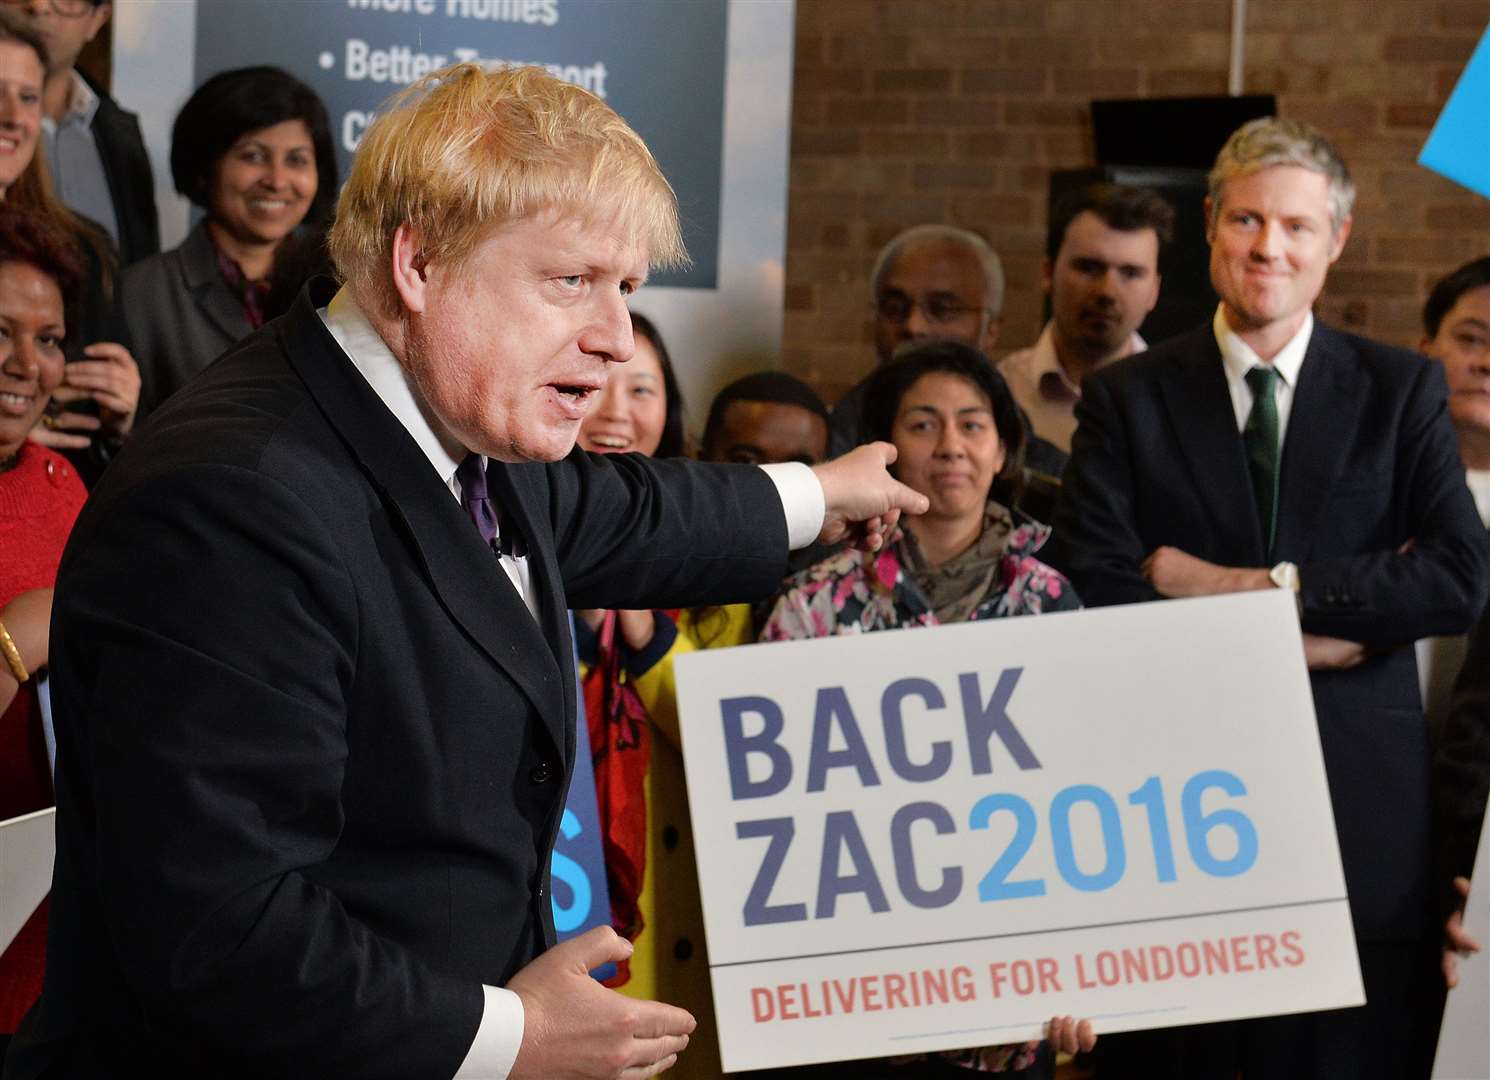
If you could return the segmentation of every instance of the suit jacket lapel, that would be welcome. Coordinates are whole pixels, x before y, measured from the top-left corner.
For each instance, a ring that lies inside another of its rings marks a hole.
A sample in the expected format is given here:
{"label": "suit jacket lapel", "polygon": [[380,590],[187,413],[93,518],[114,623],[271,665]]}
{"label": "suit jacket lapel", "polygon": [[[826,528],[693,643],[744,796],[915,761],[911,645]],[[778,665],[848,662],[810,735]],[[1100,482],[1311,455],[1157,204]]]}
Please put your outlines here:
{"label": "suit jacket lapel", "polygon": [[1220,352],[1209,324],[1193,333],[1192,347],[1177,349],[1177,360],[1160,378],[1161,391],[1180,446],[1180,452],[1192,474],[1195,490],[1216,525],[1226,552],[1221,561],[1238,560],[1237,565],[1259,566],[1264,562],[1263,542],[1248,470]]}
{"label": "suit jacket lapel", "polygon": [[[497,503],[503,526],[513,525],[521,532],[528,546],[531,583],[537,600],[538,616],[545,641],[553,648],[552,658],[559,668],[566,715],[577,714],[574,657],[569,627],[568,611],[551,523],[545,513],[546,487],[543,464],[511,465],[493,461],[488,464],[488,483]],[[572,731],[565,731],[565,740],[556,740],[563,749],[566,764],[572,764],[575,752]]]}
{"label": "suit jacket lapel", "polygon": [[1293,396],[1281,463],[1276,551],[1279,557],[1300,563],[1307,559],[1315,526],[1346,458],[1341,449],[1352,444],[1365,401],[1364,382],[1351,378],[1353,361],[1340,335],[1316,322]]}
{"label": "suit jacket lapel", "polygon": [[[357,372],[314,311],[328,302],[334,289],[321,296],[323,282],[317,281],[300,297],[290,317],[278,323],[289,360],[325,416],[347,445],[402,527],[430,583],[455,622],[524,691],[552,735],[555,744],[569,755],[565,719],[574,694],[520,595],[463,510],[437,476],[422,451]],[[543,547],[547,534],[536,535],[535,547]]]}
{"label": "suit jacket lapel", "polygon": [[234,341],[240,340],[253,330],[240,304],[235,300],[222,280],[217,264],[217,256],[204,223],[200,223],[189,235],[181,250],[181,266],[186,285],[197,305],[211,322],[224,334]]}

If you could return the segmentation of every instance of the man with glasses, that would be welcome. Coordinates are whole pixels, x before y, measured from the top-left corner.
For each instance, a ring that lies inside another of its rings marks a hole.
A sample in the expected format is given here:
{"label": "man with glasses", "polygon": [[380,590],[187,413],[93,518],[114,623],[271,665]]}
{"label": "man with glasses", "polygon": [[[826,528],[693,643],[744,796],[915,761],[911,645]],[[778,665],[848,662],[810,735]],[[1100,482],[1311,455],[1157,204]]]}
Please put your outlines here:
{"label": "man with glasses", "polygon": [[[951,226],[928,224],[912,227],[898,234],[880,251],[872,276],[876,352],[879,364],[887,363],[903,348],[928,339],[955,340],[972,346],[991,356],[999,335],[1005,287],[1004,272],[998,255],[984,239],[971,231]],[[1021,508],[1046,521],[1052,510],[1066,456],[1063,451],[1033,433],[1026,447],[1027,482]],[[829,453],[834,457],[870,440],[860,418],[867,377],[840,398],[831,413]]]}
{"label": "man with glasses", "polygon": [[46,44],[48,67],[43,94],[44,152],[56,190],[66,206],[101,226],[118,246],[121,268],[160,251],[159,233],[152,171],[135,114],[122,110],[103,88],[93,85],[75,66],[78,56],[108,22],[112,5],[104,0],[2,0],[24,17]]}
{"label": "man with glasses", "polygon": [[[928,223],[898,233],[879,253],[872,276],[877,363],[886,364],[900,347],[929,338],[961,341],[989,353],[997,343],[1004,292],[1004,273],[998,256],[983,238],[965,229]],[[866,378],[842,397],[831,413],[830,452],[833,457],[867,441],[859,417]]]}

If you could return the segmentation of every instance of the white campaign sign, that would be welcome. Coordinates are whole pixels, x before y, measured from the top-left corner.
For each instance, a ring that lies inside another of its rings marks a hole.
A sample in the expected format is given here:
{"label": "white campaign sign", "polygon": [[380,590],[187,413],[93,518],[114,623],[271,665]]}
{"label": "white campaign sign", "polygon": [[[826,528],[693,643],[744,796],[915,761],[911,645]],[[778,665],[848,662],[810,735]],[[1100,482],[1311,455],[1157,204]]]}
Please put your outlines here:
{"label": "white campaign sign", "polygon": [[1056,1013],[1091,1017],[1106,1032],[1359,1005],[1364,999],[1299,631],[1291,595],[1267,592],[689,654],[677,662],[680,715],[723,1066],[729,1071],[1007,1043],[1039,1036],[1043,1021]]}
{"label": "white campaign sign", "polygon": [[50,890],[55,849],[55,807],[0,822],[0,953],[4,952]]}

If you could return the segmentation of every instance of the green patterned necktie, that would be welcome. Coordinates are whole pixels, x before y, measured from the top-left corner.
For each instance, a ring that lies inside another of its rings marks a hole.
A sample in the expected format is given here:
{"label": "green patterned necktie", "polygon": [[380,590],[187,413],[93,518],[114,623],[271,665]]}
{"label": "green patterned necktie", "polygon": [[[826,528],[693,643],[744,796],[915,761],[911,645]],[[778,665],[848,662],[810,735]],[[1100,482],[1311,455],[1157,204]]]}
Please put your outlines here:
{"label": "green patterned necktie", "polygon": [[1270,558],[1275,538],[1279,464],[1279,419],[1274,389],[1280,376],[1270,365],[1253,366],[1246,372],[1245,379],[1253,395],[1253,403],[1243,431],[1243,438],[1253,490],[1267,552]]}

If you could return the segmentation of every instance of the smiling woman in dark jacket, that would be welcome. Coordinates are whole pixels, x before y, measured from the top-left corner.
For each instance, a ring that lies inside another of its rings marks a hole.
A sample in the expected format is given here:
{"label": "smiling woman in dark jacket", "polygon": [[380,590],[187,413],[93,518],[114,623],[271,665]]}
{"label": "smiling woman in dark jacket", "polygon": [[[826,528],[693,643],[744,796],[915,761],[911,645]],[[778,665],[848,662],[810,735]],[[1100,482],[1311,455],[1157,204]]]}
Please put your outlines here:
{"label": "smiling woman in dark jacket", "polygon": [[184,105],[173,127],[171,166],[175,188],[207,213],[179,247],[134,265],[123,275],[124,315],[142,374],[141,415],[153,409],[224,351],[261,325],[275,256],[282,242],[305,222],[328,218],[337,190],[334,151],[325,107],[313,90],[290,74],[273,67],[252,67],[223,72],[204,83]]}

